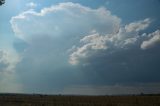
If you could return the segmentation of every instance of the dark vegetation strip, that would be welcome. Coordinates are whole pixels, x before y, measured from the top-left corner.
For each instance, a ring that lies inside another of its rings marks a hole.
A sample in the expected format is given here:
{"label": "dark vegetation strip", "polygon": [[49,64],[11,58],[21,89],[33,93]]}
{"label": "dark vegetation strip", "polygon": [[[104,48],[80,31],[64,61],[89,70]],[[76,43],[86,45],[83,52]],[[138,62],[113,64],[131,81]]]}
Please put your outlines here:
{"label": "dark vegetation strip", "polygon": [[54,95],[34,95],[16,94],[0,94],[0,106],[160,106],[160,95],[140,95],[116,96],[80,96]]}

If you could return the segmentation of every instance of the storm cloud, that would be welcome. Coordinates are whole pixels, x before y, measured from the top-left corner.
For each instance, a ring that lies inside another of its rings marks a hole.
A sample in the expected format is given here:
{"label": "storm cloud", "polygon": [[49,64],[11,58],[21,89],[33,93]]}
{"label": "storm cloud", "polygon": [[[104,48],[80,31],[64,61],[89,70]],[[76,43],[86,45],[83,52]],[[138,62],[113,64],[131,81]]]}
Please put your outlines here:
{"label": "storm cloud", "polygon": [[[107,88],[105,85],[109,84],[113,85],[119,83],[149,83],[156,82],[160,81],[159,74],[160,64],[159,52],[160,54],[159,43],[159,31],[148,33],[144,31],[149,27],[152,22],[149,16],[144,19],[131,22],[125,25],[121,21],[122,19],[112,13],[104,7],[94,9],[84,6],[80,4],[74,3],[68,2],[70,3],[61,3],[50,7],[44,8],[39,12],[33,10],[29,10],[19,14],[19,15],[12,17],[11,21],[12,28],[15,34],[15,37],[25,43],[20,43],[26,45],[19,53],[22,59],[16,66],[16,74],[18,75],[22,82],[24,89],[28,92],[34,91],[36,88],[36,92],[53,93],[62,92],[65,87],[75,85],[93,85],[95,86],[102,85],[102,87]],[[156,64],[152,64],[153,60]],[[18,48],[14,47],[16,48],[18,53]]]}

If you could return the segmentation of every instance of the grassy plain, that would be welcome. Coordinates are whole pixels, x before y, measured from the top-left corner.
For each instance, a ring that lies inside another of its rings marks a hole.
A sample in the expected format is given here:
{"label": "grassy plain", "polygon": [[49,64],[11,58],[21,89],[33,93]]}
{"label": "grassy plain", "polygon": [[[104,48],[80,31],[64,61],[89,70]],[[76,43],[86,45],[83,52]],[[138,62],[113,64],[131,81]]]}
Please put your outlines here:
{"label": "grassy plain", "polygon": [[160,106],[160,96],[158,95],[141,95],[133,96],[135,95],[129,96],[78,96],[60,95],[35,95],[17,94],[0,94],[0,106]]}

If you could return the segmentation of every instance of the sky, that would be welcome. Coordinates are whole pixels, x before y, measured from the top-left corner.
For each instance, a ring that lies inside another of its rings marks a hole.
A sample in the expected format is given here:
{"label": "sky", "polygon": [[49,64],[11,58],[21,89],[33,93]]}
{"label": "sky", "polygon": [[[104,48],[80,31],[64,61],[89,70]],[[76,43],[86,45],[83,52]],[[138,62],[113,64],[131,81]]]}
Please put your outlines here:
{"label": "sky", "polygon": [[22,93],[59,94],[88,95],[109,95],[130,94],[151,93],[160,93],[160,13],[159,15],[160,7],[160,0],[81,0],[16,0],[12,1],[6,0],[6,3],[0,7],[0,93]]}

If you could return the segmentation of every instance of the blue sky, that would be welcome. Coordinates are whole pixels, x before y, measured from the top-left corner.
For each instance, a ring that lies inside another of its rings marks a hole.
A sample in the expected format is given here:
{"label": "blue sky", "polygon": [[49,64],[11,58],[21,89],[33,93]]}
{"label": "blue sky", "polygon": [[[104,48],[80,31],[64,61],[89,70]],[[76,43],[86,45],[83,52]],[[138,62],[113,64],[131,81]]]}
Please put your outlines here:
{"label": "blue sky", "polygon": [[94,95],[117,94],[136,94],[141,92],[148,93],[160,93],[160,55],[160,16],[159,12],[160,8],[160,0],[123,0],[119,1],[115,0],[46,0],[48,1],[40,0],[14,0],[14,2],[6,0],[6,3],[0,7],[0,14],[1,12],[0,22],[0,92],[25,93],[36,93],[59,94],[77,94]]}

